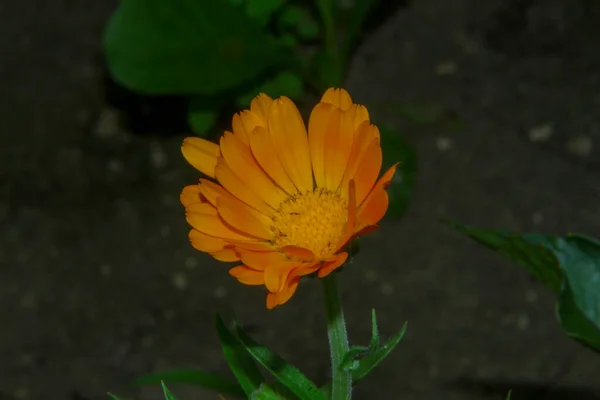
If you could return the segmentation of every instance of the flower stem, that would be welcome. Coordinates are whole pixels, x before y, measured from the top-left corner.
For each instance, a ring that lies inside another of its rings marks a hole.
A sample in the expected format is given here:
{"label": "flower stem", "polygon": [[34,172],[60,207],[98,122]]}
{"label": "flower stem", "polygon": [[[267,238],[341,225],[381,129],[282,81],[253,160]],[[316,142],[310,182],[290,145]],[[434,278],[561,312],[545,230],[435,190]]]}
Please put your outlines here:
{"label": "flower stem", "polygon": [[334,15],[334,4],[332,0],[317,0],[316,3],[318,9],[324,26],[325,47],[328,57],[328,62],[320,67],[324,70],[321,71],[322,77],[326,82],[322,82],[327,86],[340,86],[342,83],[344,72],[336,34],[336,29]]}
{"label": "flower stem", "polygon": [[345,321],[337,286],[335,274],[333,273],[322,279],[328,331],[328,336],[330,348],[332,373],[332,391],[331,400],[347,400],[351,399],[352,385],[352,380],[351,373],[342,370],[342,363],[344,356],[349,352],[349,345]]}

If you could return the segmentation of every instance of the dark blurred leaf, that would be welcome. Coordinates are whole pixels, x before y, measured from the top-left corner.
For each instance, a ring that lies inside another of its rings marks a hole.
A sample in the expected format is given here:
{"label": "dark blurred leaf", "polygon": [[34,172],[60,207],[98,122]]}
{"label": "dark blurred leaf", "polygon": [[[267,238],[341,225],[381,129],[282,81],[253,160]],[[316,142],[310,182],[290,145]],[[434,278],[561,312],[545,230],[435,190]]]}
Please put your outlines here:
{"label": "dark blurred leaf", "polygon": [[298,75],[292,72],[286,71],[279,74],[274,78],[266,82],[260,86],[253,89],[243,96],[238,97],[237,104],[241,108],[248,107],[252,99],[260,93],[264,93],[274,98],[282,96],[286,96],[296,100],[303,92],[303,85],[302,78]]}
{"label": "dark blurred leaf", "polygon": [[177,400],[177,399],[169,390],[164,383],[161,383],[165,400]]}
{"label": "dark blurred leaf", "polygon": [[597,240],[580,235],[569,235],[565,238],[553,236],[544,236],[536,234],[526,234],[522,235],[493,230],[487,230],[470,227],[448,221],[447,224],[480,243],[500,253],[523,268],[555,292],[559,293],[557,308],[559,322],[568,335],[596,351],[600,351],[600,244]]}
{"label": "dark blurred leaf", "polygon": [[363,27],[371,9],[377,6],[382,0],[354,0],[352,7],[346,9],[345,39],[342,47],[342,51],[347,60],[350,58],[353,50],[356,46],[359,38],[362,32]]}
{"label": "dark blurred leaf", "polygon": [[267,348],[258,344],[251,338],[237,325],[236,332],[238,337],[245,347],[248,352],[265,368],[293,393],[303,400],[325,400],[325,397],[320,393],[318,388],[296,368],[289,364],[279,356]]}
{"label": "dark blurred leaf", "polygon": [[407,141],[401,136],[392,130],[383,126],[379,126],[381,137],[381,142],[383,154],[383,163],[382,170],[385,171],[394,164],[399,162],[396,172],[388,189],[390,201],[388,214],[398,217],[402,216],[406,211],[411,201],[416,182],[417,166],[417,159],[416,155]]}
{"label": "dark blurred leaf", "polygon": [[139,378],[133,382],[137,385],[159,385],[163,382],[169,384],[189,384],[199,386],[216,391],[222,394],[241,397],[244,396],[244,391],[238,383],[230,379],[224,378],[218,375],[196,370],[184,369],[155,373],[146,375]]}
{"label": "dark blurred leaf", "polygon": [[270,71],[278,70],[293,63],[292,55],[287,49],[279,45],[255,22],[250,19],[242,6],[237,6],[227,1],[210,2],[191,0],[129,0],[121,2],[106,27],[104,42],[109,69],[115,80],[129,89],[147,94],[200,94],[209,95],[233,89],[254,80]]}
{"label": "dark blurred leaf", "polygon": [[263,377],[257,367],[249,353],[245,349],[243,344],[226,328],[220,316],[216,317],[216,327],[223,351],[230,368],[238,380],[245,393],[249,396],[257,390],[264,381]]}
{"label": "dark blurred leaf", "polygon": [[265,26],[269,21],[274,12],[278,10],[287,0],[246,0],[246,11],[249,17],[257,21],[261,26]]}
{"label": "dark blurred leaf", "polygon": [[320,31],[318,22],[306,7],[304,7],[300,4],[289,2],[288,4],[278,19],[278,23],[279,29],[286,31],[290,31],[296,34],[300,39],[307,40],[316,39],[319,35]]}
{"label": "dark blurred leaf", "polygon": [[199,136],[206,137],[210,130],[215,125],[218,115],[218,111],[216,110],[207,109],[205,100],[196,97],[192,97],[189,102],[188,107],[188,123],[193,132]]}

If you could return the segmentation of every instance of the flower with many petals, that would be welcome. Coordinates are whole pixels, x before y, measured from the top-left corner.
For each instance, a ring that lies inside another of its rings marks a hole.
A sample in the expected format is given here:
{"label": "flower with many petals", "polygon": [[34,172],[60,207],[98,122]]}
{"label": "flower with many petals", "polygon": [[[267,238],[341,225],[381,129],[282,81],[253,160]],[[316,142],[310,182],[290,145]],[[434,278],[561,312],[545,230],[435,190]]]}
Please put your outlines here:
{"label": "flower with many petals", "polygon": [[268,290],[267,307],[271,309],[288,301],[296,290],[301,277],[316,272],[319,277],[325,277],[345,262],[349,254],[344,249],[353,238],[373,231],[386,212],[389,200],[386,189],[395,172],[394,165],[378,179],[382,163],[379,129],[370,123],[367,108],[354,103],[346,90],[332,88],[327,91],[311,113],[307,129],[297,108],[289,98],[283,97],[274,100],[262,93],[252,101],[251,106],[233,117],[232,132],[225,132],[218,145],[200,138],[192,137],[184,139],[182,152],[187,161],[206,176],[196,184],[185,187],[181,195],[188,223],[192,226],[189,236],[193,247],[222,261],[239,263],[229,271],[239,282],[249,285],[264,285]]}

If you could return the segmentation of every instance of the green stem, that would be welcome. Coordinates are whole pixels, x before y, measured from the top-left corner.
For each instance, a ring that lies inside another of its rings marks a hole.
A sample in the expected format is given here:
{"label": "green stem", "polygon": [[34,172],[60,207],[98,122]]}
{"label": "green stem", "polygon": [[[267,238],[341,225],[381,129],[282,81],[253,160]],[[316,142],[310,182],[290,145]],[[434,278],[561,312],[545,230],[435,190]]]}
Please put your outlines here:
{"label": "green stem", "polygon": [[329,340],[331,358],[332,376],[332,393],[331,400],[347,400],[351,399],[352,385],[352,380],[351,373],[342,370],[342,363],[344,356],[349,352],[349,345],[345,321],[336,282],[335,274],[332,274],[322,279]]}
{"label": "green stem", "polygon": [[336,35],[336,30],[335,21],[333,15],[333,11],[334,5],[332,0],[315,0],[324,26],[325,34],[325,48],[330,59],[331,64],[329,66],[331,70],[324,72],[327,82],[323,82],[328,86],[340,86],[343,82],[343,67]]}

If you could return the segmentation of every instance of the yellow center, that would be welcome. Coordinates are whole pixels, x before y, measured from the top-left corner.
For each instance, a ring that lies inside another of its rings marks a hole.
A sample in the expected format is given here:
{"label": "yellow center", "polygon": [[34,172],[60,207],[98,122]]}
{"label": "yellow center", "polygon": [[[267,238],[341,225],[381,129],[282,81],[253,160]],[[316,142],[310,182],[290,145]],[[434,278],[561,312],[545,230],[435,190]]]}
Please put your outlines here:
{"label": "yellow center", "polygon": [[342,238],[347,220],[347,202],[337,194],[324,189],[318,188],[313,191],[297,195],[282,203],[273,219],[274,223],[272,229],[275,235],[274,244],[280,248],[287,245],[292,245],[301,247],[311,250],[317,258],[321,258],[332,255],[338,250],[336,247]]}

